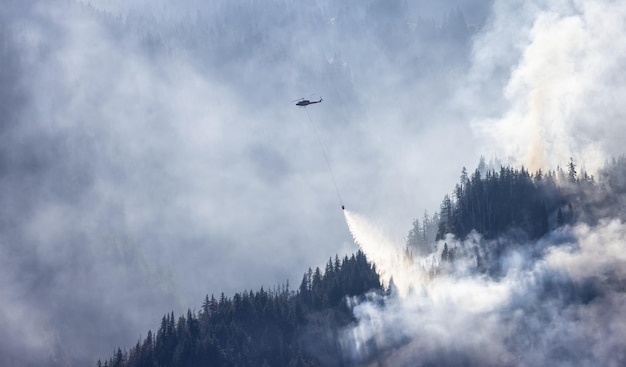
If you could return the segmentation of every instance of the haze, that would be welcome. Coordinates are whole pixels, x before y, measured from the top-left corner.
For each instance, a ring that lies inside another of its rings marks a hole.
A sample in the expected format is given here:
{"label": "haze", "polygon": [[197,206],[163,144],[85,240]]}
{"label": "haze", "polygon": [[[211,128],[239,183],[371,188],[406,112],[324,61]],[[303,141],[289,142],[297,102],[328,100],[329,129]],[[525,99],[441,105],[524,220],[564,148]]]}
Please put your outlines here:
{"label": "haze", "polygon": [[[324,157],[306,113],[317,126],[345,206],[372,219],[402,242],[414,219],[437,209],[442,197],[453,189],[463,166],[473,169],[482,155],[533,168],[553,168],[573,158],[592,171],[622,150],[623,83],[621,75],[626,47],[623,26],[624,6],[610,1],[516,1],[491,5],[491,1],[381,1],[314,2],[278,1],[157,1],[0,1],[0,306],[0,360],[9,365],[88,365],[117,347],[131,345],[149,329],[154,330],[164,312],[199,308],[204,295],[272,287],[289,281],[293,289],[305,270],[358,249],[346,225]],[[291,101],[302,97],[321,98],[325,101],[302,110]]]}

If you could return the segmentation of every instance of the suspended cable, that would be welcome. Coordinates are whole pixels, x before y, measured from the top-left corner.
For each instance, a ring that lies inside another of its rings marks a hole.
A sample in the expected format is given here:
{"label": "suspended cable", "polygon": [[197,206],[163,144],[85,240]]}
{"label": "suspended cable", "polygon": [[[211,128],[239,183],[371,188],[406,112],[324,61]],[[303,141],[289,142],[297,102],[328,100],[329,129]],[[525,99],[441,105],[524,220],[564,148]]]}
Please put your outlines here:
{"label": "suspended cable", "polygon": [[327,153],[323,143],[321,139],[315,124],[311,118],[309,113],[306,107],[304,107],[310,123],[314,131],[323,154],[326,162],[334,185],[336,190],[337,196],[341,205],[342,209],[345,209],[338,187]]}

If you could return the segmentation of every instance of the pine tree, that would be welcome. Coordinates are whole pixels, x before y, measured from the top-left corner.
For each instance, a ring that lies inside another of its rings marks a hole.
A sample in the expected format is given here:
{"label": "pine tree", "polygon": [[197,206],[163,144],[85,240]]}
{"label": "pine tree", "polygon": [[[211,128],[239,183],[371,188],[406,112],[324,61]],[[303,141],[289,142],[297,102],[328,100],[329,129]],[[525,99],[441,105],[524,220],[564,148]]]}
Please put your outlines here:
{"label": "pine tree", "polygon": [[450,261],[449,250],[447,242],[445,242],[444,245],[441,256],[441,261],[446,263]]}
{"label": "pine tree", "polygon": [[575,183],[577,182],[577,176],[576,165],[575,165],[572,157],[570,157],[570,161],[568,165],[568,177],[570,182]]}

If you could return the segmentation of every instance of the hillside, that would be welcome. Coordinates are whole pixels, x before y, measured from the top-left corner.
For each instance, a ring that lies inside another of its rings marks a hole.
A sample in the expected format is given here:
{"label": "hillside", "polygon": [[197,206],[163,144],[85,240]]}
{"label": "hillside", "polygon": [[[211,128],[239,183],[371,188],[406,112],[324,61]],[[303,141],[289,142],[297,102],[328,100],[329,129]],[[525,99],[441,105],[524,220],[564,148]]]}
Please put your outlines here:
{"label": "hillside", "polygon": [[247,291],[236,293],[231,299],[223,294],[217,299],[207,295],[198,313],[187,310],[186,315],[175,316],[173,312],[163,316],[159,330],[155,333],[148,331],[147,336],[128,351],[117,350],[114,356],[104,362],[98,361],[97,366],[119,367],[126,366],[285,366],[342,366],[344,358],[338,339],[343,328],[355,321],[348,304],[351,297],[363,297],[367,291],[383,292],[374,264],[370,264],[362,251],[350,257],[330,259],[323,273],[319,268],[306,272],[298,289],[292,292],[287,284],[271,290]]}
{"label": "hillside", "polygon": [[418,253],[426,254],[434,250],[435,241],[443,240],[448,234],[462,240],[474,231],[487,239],[495,239],[508,233],[529,240],[536,240],[562,225],[580,223],[595,224],[603,217],[618,217],[624,219],[624,214],[619,208],[624,199],[623,194],[626,189],[624,179],[626,172],[626,158],[622,156],[609,162],[601,169],[597,178],[583,170],[579,174],[573,158],[568,164],[566,170],[559,167],[547,172],[539,171],[531,173],[523,167],[518,169],[508,166],[501,166],[498,170],[486,167],[484,160],[470,176],[463,167],[459,182],[455,187],[452,195],[445,195],[439,209],[431,216],[425,215],[421,223],[418,219],[414,220],[413,227],[409,232],[407,246]]}

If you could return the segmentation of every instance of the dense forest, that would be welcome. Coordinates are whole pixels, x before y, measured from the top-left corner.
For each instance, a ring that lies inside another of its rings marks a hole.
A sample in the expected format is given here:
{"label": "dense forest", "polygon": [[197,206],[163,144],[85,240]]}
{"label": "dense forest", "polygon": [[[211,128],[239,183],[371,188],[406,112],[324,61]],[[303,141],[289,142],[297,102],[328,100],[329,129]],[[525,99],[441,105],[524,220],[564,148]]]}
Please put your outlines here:
{"label": "dense forest", "polygon": [[321,366],[345,365],[338,340],[338,333],[354,320],[348,304],[348,298],[361,296],[370,291],[383,291],[375,266],[360,251],[350,257],[329,259],[324,271],[309,269],[297,290],[291,291],[288,283],[274,289],[236,293],[232,298],[221,294],[219,298],[207,295],[199,312],[189,311],[177,318],[173,312],[165,315],[157,332],[148,331],[147,336],[128,351],[117,350],[113,357],[103,362],[98,360],[97,365],[111,367],[138,366]]}
{"label": "dense forest", "polygon": [[[571,158],[565,169],[558,167],[545,173],[541,170],[531,173],[523,167],[518,169],[508,166],[502,166],[497,170],[482,159],[477,168],[470,176],[464,166],[452,195],[446,193],[439,209],[430,217],[426,211],[421,222],[415,218],[407,239],[407,247],[413,254],[424,255],[436,250],[437,243],[450,235],[462,240],[474,231],[486,239],[495,239],[506,234],[508,239],[515,238],[516,242],[538,239],[554,229],[568,224],[581,223],[596,224],[600,218],[623,216],[618,209],[624,202],[623,194],[626,190],[626,157],[621,156],[611,160],[599,171],[598,178],[589,174],[583,169],[578,172],[576,162]],[[455,249],[448,249],[446,244],[446,249],[442,250],[442,258],[448,258]],[[615,206],[609,203],[621,204]]]}

